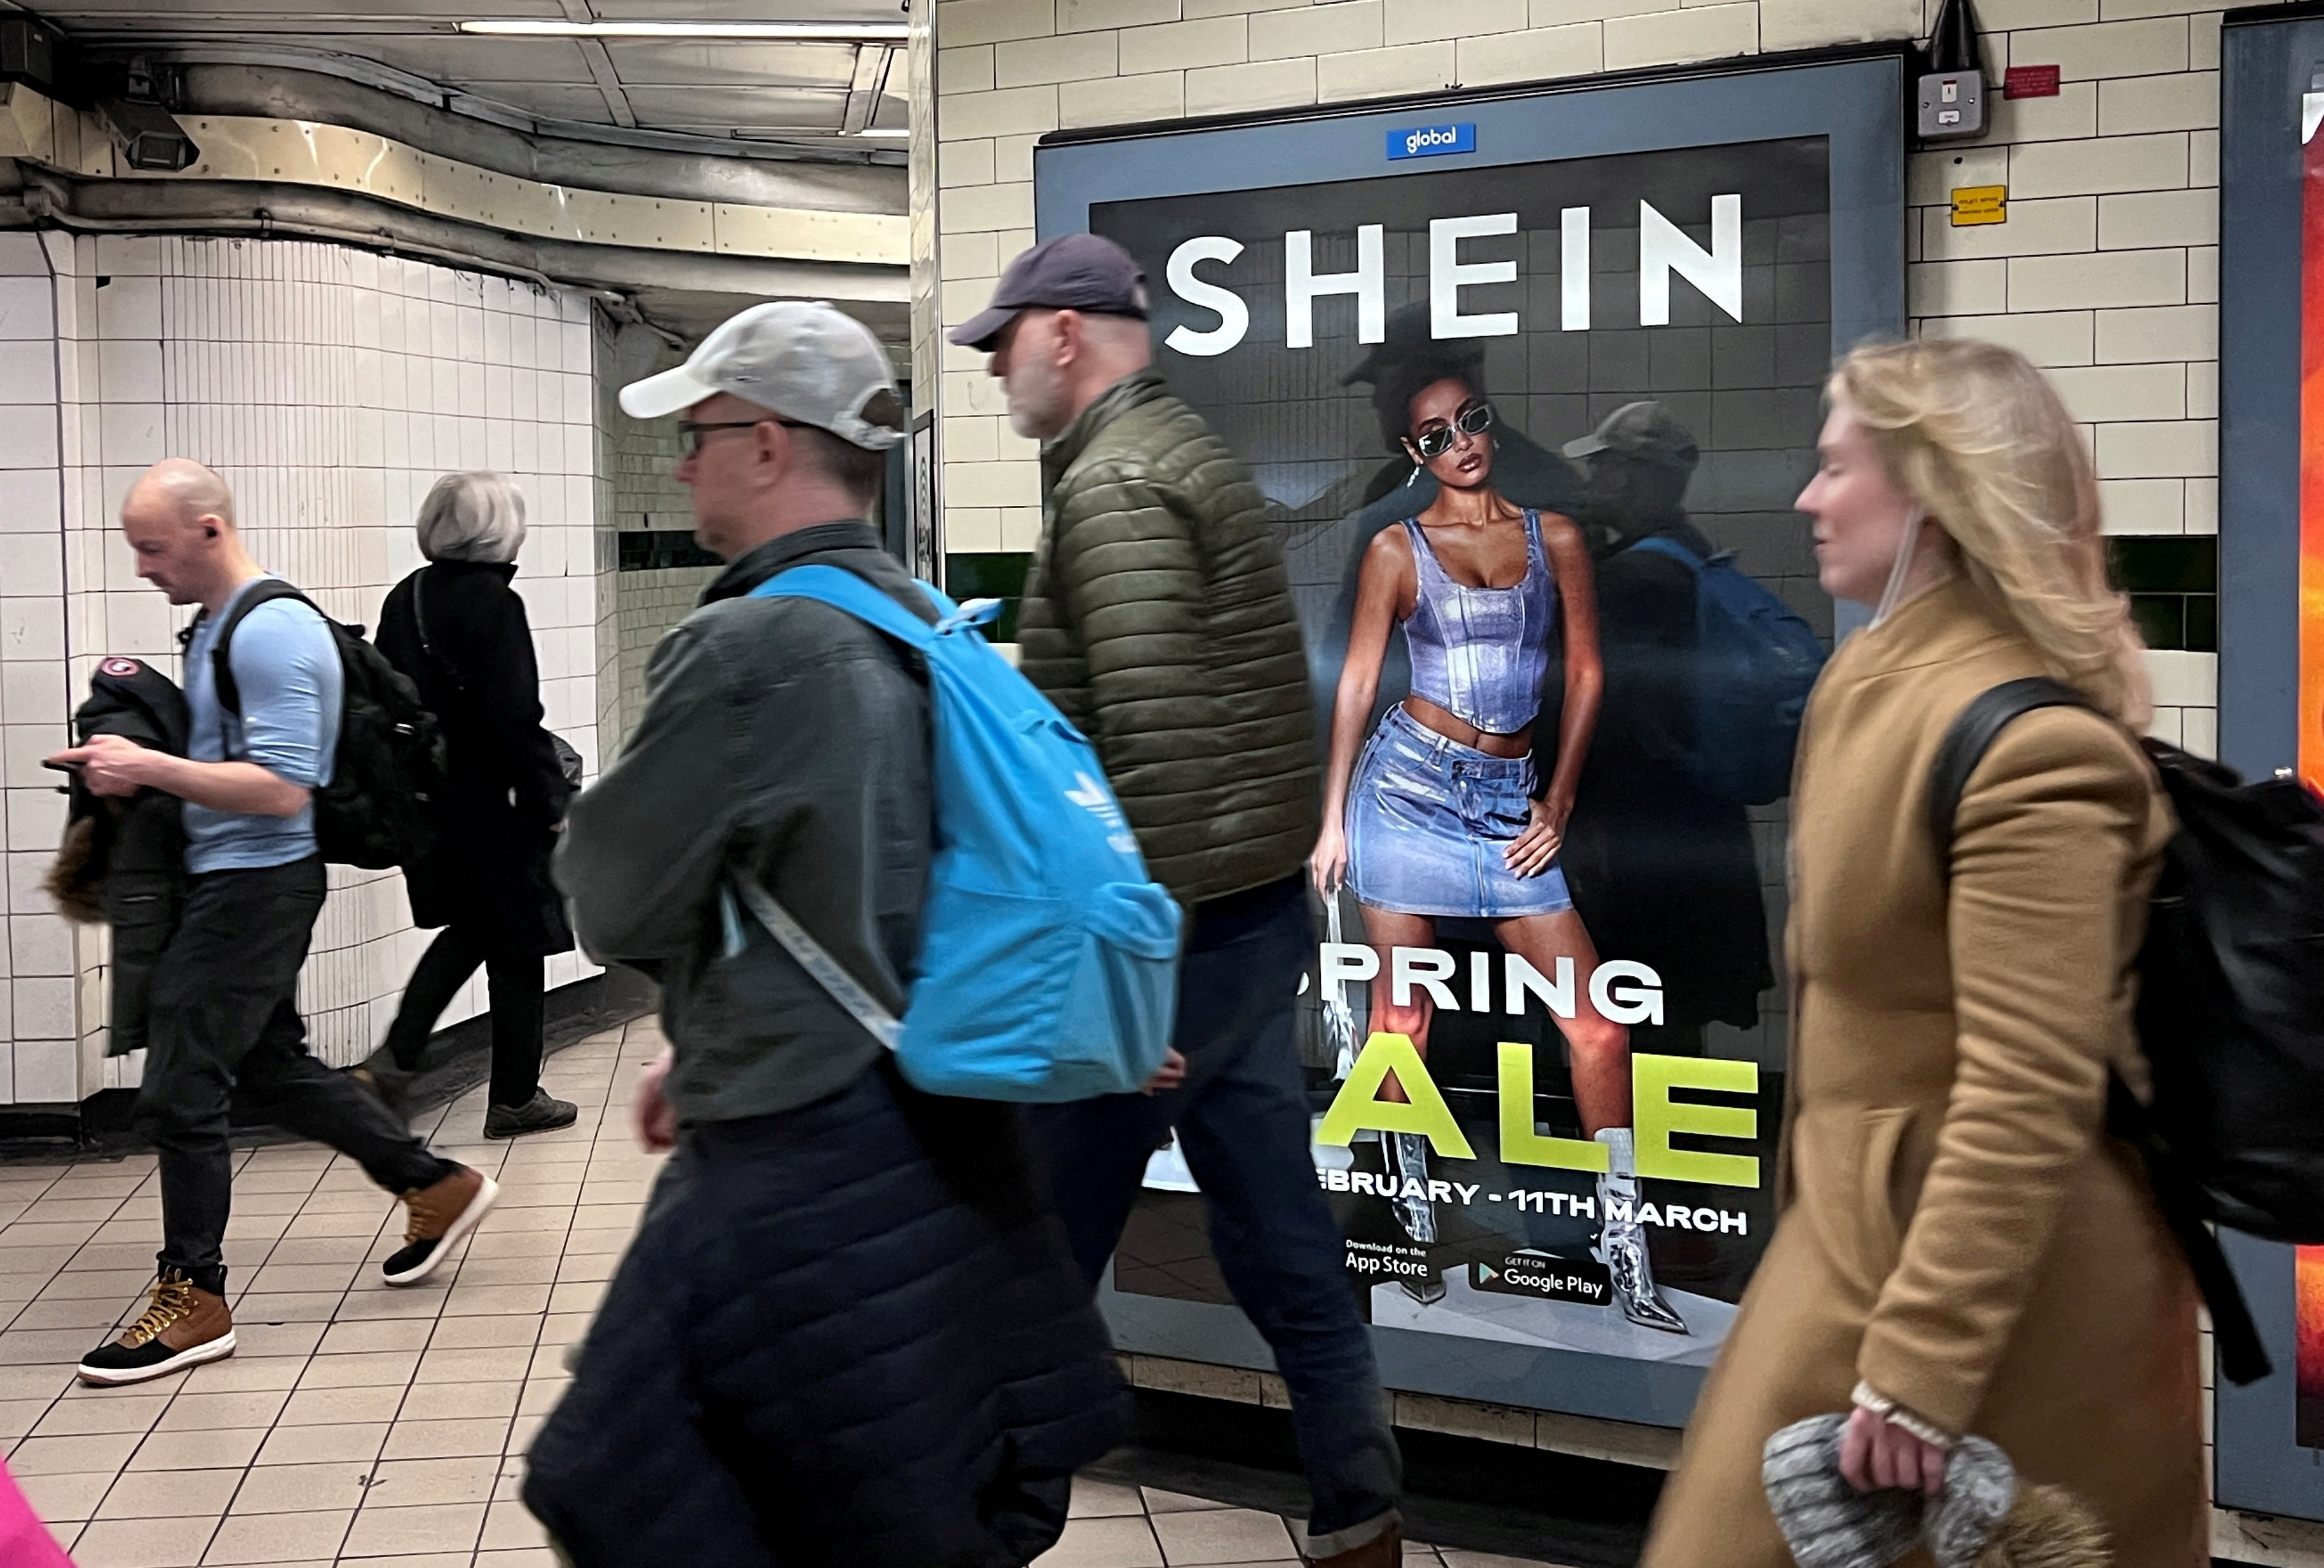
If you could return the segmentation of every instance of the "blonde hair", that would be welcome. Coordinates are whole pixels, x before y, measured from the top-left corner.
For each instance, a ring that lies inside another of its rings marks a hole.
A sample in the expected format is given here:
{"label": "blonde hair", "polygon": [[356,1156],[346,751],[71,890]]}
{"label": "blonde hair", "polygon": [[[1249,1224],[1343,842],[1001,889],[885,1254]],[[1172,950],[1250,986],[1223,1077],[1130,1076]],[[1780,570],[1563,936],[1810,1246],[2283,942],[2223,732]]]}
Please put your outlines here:
{"label": "blonde hair", "polygon": [[505,564],[514,559],[525,535],[525,510],[522,495],[510,480],[496,473],[476,471],[446,474],[433,485],[421,504],[415,526],[420,550],[429,560]]}
{"label": "blonde hair", "polygon": [[2143,642],[2131,619],[2126,598],[2107,581],[2098,484],[2080,432],[2052,385],[2021,354],[1997,345],[1966,339],[1924,339],[1859,347],[1843,359],[1829,383],[1828,394],[1864,429],[1889,476],[1951,540],[1968,580],[2012,621],[2039,650],[2052,673],[2128,727],[2143,731],[2152,714],[2152,696]]}

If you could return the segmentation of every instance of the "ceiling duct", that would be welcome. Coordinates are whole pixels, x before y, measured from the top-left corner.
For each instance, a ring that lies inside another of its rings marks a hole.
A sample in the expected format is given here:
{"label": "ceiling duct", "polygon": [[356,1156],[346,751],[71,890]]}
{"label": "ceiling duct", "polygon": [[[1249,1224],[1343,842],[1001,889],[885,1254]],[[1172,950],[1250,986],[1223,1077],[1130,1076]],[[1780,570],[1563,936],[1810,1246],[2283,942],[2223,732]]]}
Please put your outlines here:
{"label": "ceiling duct", "polygon": [[79,78],[78,60],[73,46],[62,34],[27,14],[0,16],[0,82],[26,84],[45,95],[78,108],[90,107],[91,98]]}

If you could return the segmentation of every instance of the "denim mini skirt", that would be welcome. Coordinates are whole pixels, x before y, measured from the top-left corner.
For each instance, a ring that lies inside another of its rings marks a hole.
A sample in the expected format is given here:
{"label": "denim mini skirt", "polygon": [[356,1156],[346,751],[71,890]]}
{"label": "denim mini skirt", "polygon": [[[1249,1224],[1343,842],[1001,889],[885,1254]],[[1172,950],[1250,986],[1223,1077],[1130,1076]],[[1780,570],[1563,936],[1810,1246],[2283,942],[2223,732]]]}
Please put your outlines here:
{"label": "denim mini skirt", "polygon": [[1503,918],[1563,912],[1572,907],[1565,879],[1554,863],[1534,878],[1517,877],[1505,860],[1507,847],[1525,831],[1536,772],[1531,758],[1499,758],[1438,734],[1413,719],[1400,705],[1388,710],[1358,763],[1348,806],[1349,881],[1360,903],[1382,910],[1437,918]]}

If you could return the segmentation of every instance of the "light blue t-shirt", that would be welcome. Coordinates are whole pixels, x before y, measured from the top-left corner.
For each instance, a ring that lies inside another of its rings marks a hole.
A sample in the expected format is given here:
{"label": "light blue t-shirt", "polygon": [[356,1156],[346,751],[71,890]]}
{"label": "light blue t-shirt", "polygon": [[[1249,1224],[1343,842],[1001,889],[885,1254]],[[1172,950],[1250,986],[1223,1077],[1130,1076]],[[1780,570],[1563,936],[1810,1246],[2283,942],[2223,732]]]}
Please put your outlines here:
{"label": "light blue t-shirt", "polygon": [[[217,614],[205,617],[186,651],[184,689],[190,713],[189,756],[198,761],[245,761],[257,763],[292,783],[312,790],[329,781],[342,708],[344,676],[333,634],[312,607],[294,600],[274,599],[254,609],[235,630],[228,655],[240,700],[240,721],[221,708],[214,678],[212,652],[217,634],[252,585],[246,583]],[[183,807],[188,870],[194,873],[278,866],[303,859],[318,852],[312,804],[290,818],[219,811],[188,801]]]}

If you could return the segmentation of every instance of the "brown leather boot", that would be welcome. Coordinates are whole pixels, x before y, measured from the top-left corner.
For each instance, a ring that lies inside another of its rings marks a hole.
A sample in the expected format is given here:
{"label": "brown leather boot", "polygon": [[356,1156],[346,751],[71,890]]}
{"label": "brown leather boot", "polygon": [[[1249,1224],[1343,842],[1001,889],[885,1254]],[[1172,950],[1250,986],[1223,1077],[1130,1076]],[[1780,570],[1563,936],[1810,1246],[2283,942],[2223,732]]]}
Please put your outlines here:
{"label": "brown leather boot", "polygon": [[1322,1558],[1303,1558],[1312,1568],[1397,1568],[1402,1560],[1400,1526],[1392,1524],[1383,1535],[1349,1550]]}
{"label": "brown leather boot", "polygon": [[77,1369],[79,1379],[87,1384],[108,1386],[134,1383],[172,1373],[235,1353],[235,1338],[229,1307],[222,1296],[196,1287],[183,1274],[165,1271],[152,1287],[152,1302],[147,1310],[117,1337],[87,1354]]}
{"label": "brown leather boot", "polygon": [[401,1194],[410,1213],[405,1245],[383,1263],[383,1280],[392,1287],[420,1283],[441,1265],[459,1241],[475,1228],[497,1198],[497,1184],[482,1173],[466,1167],[456,1167],[452,1173],[426,1188]]}

